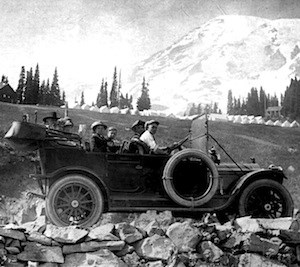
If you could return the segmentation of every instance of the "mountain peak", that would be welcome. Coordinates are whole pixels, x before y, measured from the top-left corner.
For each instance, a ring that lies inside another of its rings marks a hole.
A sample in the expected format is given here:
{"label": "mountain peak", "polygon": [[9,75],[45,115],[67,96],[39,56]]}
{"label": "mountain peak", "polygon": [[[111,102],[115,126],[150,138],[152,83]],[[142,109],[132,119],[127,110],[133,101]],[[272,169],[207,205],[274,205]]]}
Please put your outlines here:
{"label": "mountain peak", "polygon": [[134,70],[131,77],[131,94],[138,96],[140,89],[140,82],[144,76],[149,83],[150,96],[153,104],[165,105],[173,112],[177,113],[184,110],[188,102],[199,103],[204,103],[218,102],[223,112],[225,111],[228,90],[232,90],[234,95],[245,97],[252,87],[263,87],[267,93],[280,93],[284,91],[290,79],[300,74],[300,19],[272,20],[249,16],[220,16],[209,21],[198,28],[191,31],[169,47],[155,54],[142,62]]}

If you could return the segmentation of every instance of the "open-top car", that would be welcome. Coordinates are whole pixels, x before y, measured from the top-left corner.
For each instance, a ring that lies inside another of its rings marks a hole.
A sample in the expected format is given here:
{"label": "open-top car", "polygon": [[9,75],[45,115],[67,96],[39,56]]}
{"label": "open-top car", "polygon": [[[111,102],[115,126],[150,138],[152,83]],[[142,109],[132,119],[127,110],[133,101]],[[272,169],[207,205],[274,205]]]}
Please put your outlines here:
{"label": "open-top car", "polygon": [[257,163],[239,164],[232,159],[232,163],[220,163],[216,151],[209,151],[209,139],[217,142],[208,131],[207,115],[196,117],[192,122],[190,131],[187,136],[179,142],[170,155],[144,154],[141,149],[137,154],[130,153],[125,149],[127,141],[125,141],[117,153],[110,153],[92,152],[82,146],[79,135],[48,129],[42,125],[25,122],[14,122],[4,138],[16,149],[29,150],[37,150],[39,156],[40,172],[32,175],[38,180],[43,196],[46,201],[46,214],[51,222],[60,226],[75,224],[83,226],[91,226],[99,220],[103,212],[143,212],[150,209],[160,211],[167,210],[188,215],[201,215],[205,212],[214,212],[220,215],[231,213],[240,216],[251,215],[255,217],[272,218],[292,216],[293,212],[293,201],[288,191],[282,184],[286,177],[280,167],[273,166],[267,169],[261,169]]}

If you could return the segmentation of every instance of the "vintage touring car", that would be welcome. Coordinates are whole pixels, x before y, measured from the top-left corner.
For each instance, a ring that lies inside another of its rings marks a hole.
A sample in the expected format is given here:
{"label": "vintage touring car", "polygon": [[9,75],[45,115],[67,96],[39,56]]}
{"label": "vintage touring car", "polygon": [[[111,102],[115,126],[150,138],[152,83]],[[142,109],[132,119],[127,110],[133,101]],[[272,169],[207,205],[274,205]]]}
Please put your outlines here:
{"label": "vintage touring car", "polygon": [[48,129],[42,125],[25,122],[14,122],[5,136],[5,140],[15,149],[28,150],[37,150],[39,157],[40,172],[32,175],[38,180],[43,196],[46,201],[46,214],[51,222],[60,226],[75,224],[82,226],[91,226],[99,220],[103,212],[143,212],[150,209],[160,211],[167,210],[188,215],[200,215],[206,212],[214,212],[220,215],[227,213],[234,213],[238,216],[252,215],[254,217],[272,218],[292,216],[293,212],[293,201],[288,191],[282,184],[285,176],[281,168],[273,166],[267,169],[262,169],[256,163],[238,164],[233,159],[231,163],[219,163],[208,151],[208,139],[213,137],[208,131],[206,115],[195,118],[192,122],[191,129],[187,137],[180,141],[171,155],[160,155],[140,153],[132,154],[124,150],[123,145],[117,153],[109,153],[91,152],[84,148],[78,135]]}

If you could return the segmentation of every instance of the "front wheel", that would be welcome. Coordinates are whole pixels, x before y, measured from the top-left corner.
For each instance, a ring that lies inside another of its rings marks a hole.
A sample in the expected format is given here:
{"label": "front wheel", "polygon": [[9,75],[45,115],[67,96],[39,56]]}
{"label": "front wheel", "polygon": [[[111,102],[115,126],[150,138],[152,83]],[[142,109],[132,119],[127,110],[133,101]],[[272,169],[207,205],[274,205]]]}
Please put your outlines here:
{"label": "front wheel", "polygon": [[58,226],[77,225],[85,227],[91,226],[99,220],[104,208],[104,200],[102,192],[97,185],[89,178],[80,174],[69,174],[62,177],[52,185],[46,199],[46,212],[47,216],[52,223]]}
{"label": "front wheel", "polygon": [[293,201],[289,193],[285,187],[279,183],[273,180],[265,179],[261,179],[263,180],[258,180],[248,185],[242,193],[239,202],[239,216],[245,216],[250,215],[254,218],[271,218],[288,217],[293,215]]}

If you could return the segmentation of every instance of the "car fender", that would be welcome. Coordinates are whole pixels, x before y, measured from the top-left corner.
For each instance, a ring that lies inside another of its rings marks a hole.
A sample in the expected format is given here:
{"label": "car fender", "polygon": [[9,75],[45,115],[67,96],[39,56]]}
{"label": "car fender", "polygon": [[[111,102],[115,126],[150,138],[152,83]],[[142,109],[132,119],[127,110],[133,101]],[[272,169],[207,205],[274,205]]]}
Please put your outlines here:
{"label": "car fender", "polygon": [[256,170],[248,173],[240,177],[240,178],[235,185],[232,190],[231,192],[231,196],[239,194],[240,191],[249,184],[257,180],[261,179],[265,179],[265,178],[277,181],[277,182],[282,183],[285,176],[283,172],[279,170],[263,169],[259,169],[261,170]]}
{"label": "car fender", "polygon": [[101,189],[103,192],[105,199],[108,200],[109,198],[109,192],[108,188],[101,177],[100,177],[92,170],[88,168],[81,166],[65,166],[67,167],[63,167],[53,172],[46,175],[46,178],[50,180],[56,180],[64,175],[69,174],[75,173],[79,173],[87,176],[93,180]]}

